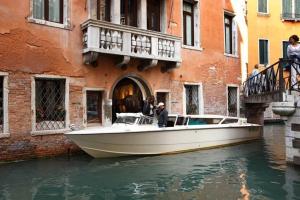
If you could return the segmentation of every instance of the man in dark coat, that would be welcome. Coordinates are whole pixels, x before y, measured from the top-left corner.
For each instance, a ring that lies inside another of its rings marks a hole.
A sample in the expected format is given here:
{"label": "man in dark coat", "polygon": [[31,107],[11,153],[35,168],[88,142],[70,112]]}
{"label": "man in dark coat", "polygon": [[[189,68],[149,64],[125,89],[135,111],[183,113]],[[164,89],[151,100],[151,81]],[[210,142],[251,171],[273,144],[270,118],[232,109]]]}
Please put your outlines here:
{"label": "man in dark coat", "polygon": [[158,126],[161,127],[167,127],[168,116],[168,112],[165,108],[165,106],[163,102],[160,102],[158,105]]}

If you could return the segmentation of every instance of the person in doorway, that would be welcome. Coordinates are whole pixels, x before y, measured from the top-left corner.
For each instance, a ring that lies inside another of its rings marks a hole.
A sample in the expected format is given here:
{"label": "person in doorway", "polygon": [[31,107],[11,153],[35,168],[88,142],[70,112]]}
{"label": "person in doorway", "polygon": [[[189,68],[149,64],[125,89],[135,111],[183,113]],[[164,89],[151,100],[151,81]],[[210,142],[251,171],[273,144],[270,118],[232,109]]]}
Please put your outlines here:
{"label": "person in doorway", "polygon": [[143,114],[148,116],[152,117],[154,116],[154,112],[155,108],[154,103],[155,99],[153,95],[150,96],[146,98],[148,99],[144,101],[144,103],[142,111]]}
{"label": "person in doorway", "polygon": [[300,73],[299,67],[300,57],[300,50],[299,37],[296,35],[292,35],[289,39],[289,43],[290,43],[287,48],[287,54],[288,58],[292,60],[292,63],[290,71],[291,81],[291,87],[293,87],[293,89],[297,89],[298,87],[297,72]]}
{"label": "person in doorway", "polygon": [[160,102],[157,107],[158,107],[157,113],[158,117],[158,125],[160,128],[163,127],[167,127],[168,117],[168,112],[165,108],[165,106],[163,102]]}

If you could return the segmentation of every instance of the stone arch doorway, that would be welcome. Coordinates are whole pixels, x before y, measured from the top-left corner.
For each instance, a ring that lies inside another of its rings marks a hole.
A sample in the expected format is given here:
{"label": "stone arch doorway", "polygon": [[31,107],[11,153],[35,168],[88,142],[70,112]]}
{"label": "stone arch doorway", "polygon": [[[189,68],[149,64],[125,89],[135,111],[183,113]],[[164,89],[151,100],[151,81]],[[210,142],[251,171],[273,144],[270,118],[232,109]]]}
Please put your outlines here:
{"label": "stone arch doorway", "polygon": [[139,78],[131,76],[127,76],[118,81],[113,90],[112,101],[112,121],[114,122],[116,119],[116,113],[137,113],[142,111],[143,101],[147,96],[151,95],[150,89],[149,88],[145,82]]}

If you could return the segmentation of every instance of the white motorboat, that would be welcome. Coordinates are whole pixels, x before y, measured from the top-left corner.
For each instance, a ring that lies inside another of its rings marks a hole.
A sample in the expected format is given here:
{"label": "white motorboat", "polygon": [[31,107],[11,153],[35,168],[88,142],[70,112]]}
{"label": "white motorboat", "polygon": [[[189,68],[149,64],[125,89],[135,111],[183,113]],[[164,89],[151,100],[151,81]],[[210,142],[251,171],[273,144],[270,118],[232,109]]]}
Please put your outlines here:
{"label": "white motorboat", "polygon": [[160,128],[153,122],[153,118],[148,117],[138,113],[117,114],[117,119],[111,127],[94,127],[70,132],[65,134],[69,138],[77,144],[82,149],[90,155],[96,158],[143,155],[155,155],[176,153],[201,149],[235,144],[257,139],[261,137],[261,125],[247,123],[247,119],[234,117],[211,115],[195,116],[169,115],[167,127]]}

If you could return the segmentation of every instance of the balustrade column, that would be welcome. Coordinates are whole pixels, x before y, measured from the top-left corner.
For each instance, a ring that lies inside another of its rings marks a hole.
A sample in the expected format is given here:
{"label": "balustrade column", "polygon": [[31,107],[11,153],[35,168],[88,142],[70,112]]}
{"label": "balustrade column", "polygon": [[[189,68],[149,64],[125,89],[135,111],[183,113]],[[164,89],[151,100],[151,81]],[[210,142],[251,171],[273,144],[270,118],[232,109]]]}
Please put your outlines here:
{"label": "balustrade column", "polygon": [[121,6],[120,2],[122,1],[119,0],[111,0],[111,22],[116,24],[120,24],[121,12]]}
{"label": "balustrade column", "polygon": [[139,0],[138,3],[138,13],[137,11],[138,19],[138,28],[145,29],[147,29],[147,0]]}

